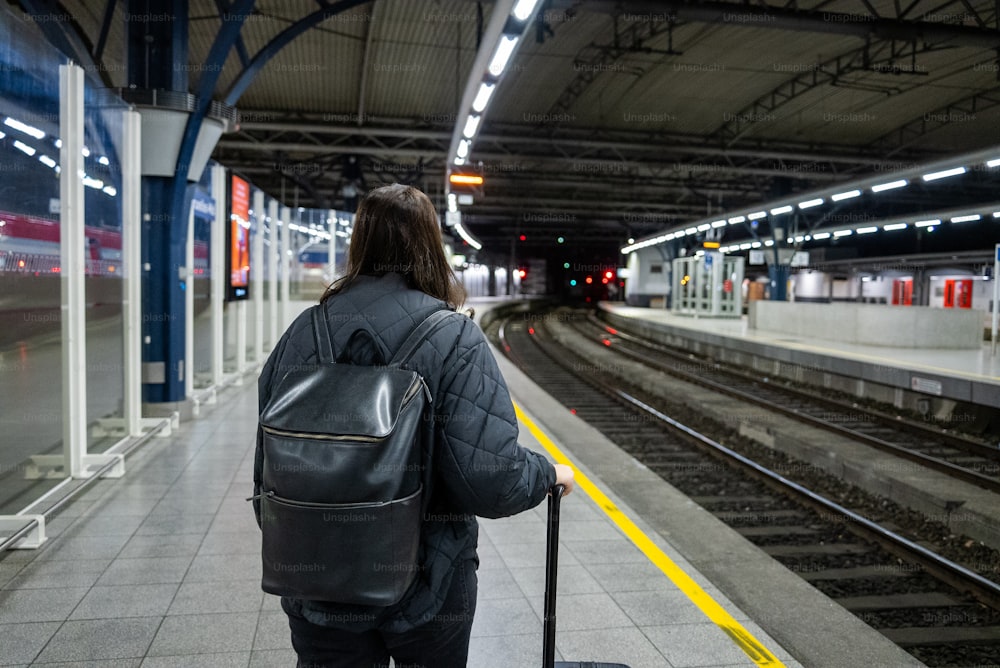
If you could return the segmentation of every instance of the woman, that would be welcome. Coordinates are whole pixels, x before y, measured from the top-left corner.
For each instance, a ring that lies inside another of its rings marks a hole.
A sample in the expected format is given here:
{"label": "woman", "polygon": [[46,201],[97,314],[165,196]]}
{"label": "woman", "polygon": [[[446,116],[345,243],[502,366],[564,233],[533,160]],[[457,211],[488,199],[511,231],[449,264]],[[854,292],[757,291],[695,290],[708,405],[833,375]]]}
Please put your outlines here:
{"label": "woman", "polygon": [[[399,603],[385,608],[282,598],[300,666],[387,667],[391,656],[397,665],[445,668],[466,666],[477,588],[477,516],[494,518],[513,515],[538,505],[555,482],[572,489],[573,475],[570,467],[551,464],[542,456],[517,444],[518,426],[507,388],[481,330],[469,318],[449,317],[421,344],[406,366],[422,375],[431,393],[436,427],[432,468],[435,482],[429,507],[421,526],[420,574]],[[335,351],[359,365],[390,359],[413,328],[428,315],[443,308],[457,309],[466,295],[451,270],[443,250],[436,212],[428,197],[413,187],[396,184],[369,192],[358,208],[345,276],[333,284],[321,298]],[[267,404],[271,387],[288,369],[317,362],[308,312],[292,324],[275,347],[259,379],[259,406]],[[258,446],[255,470],[255,494],[259,493],[263,457]],[[351,336],[359,329],[367,330],[373,337]]]}

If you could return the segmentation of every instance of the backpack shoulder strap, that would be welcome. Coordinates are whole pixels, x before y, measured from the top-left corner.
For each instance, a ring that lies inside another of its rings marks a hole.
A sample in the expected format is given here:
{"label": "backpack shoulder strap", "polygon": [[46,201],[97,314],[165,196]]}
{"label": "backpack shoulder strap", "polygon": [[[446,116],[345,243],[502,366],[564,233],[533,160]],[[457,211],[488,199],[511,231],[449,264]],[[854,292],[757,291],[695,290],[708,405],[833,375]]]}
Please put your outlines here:
{"label": "backpack shoulder strap", "polygon": [[328,327],[325,318],[325,312],[322,304],[318,304],[312,307],[312,323],[317,353],[319,359],[321,363],[335,363],[334,351]]}
{"label": "backpack shoulder strap", "polygon": [[442,309],[433,313],[423,321],[412,331],[396,353],[389,362],[389,366],[400,366],[404,364],[435,328],[444,320],[450,316],[455,315],[459,315],[455,312],[447,309]]}

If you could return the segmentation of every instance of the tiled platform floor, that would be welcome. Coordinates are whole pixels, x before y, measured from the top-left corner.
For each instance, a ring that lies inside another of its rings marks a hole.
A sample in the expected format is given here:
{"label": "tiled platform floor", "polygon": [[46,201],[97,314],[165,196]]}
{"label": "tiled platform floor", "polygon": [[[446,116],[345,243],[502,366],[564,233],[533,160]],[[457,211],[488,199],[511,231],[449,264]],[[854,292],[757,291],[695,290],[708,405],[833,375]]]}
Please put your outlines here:
{"label": "tiled platform floor", "polygon": [[[131,666],[156,667],[295,666],[286,620],[277,599],[260,591],[259,533],[249,504],[256,419],[256,386],[250,378],[244,386],[227,389],[215,405],[168,437],[153,439],[130,457],[125,478],[98,482],[49,524],[50,541],[38,551],[12,551],[0,557],[0,665]],[[564,500],[560,576],[558,649],[570,660],[621,660],[636,668],[675,666],[751,666],[752,662],[636,549],[586,496],[579,493]],[[476,668],[540,665],[544,566],[544,505],[514,518],[482,522],[480,592],[469,665]],[[797,665],[743,615],[733,614],[790,665]],[[522,443],[537,447],[523,428]]]}

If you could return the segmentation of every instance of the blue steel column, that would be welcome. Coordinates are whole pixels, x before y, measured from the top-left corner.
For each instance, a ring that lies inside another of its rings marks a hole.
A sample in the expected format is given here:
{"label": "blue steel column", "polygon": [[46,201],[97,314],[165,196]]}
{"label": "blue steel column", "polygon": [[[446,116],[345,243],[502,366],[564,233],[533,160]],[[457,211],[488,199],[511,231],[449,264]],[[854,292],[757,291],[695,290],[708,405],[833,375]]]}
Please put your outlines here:
{"label": "blue steel column", "polygon": [[[142,297],[142,354],[144,366],[143,401],[153,403],[182,401],[185,396],[184,376],[191,371],[184,368],[185,350],[185,296],[179,268],[184,266],[188,219],[186,208],[190,206],[191,197],[184,173],[181,178],[149,176],[142,177],[142,248],[143,274]],[[132,0],[126,4],[126,25],[128,44],[128,84],[138,88],[188,92],[187,62],[188,4],[186,0]],[[177,199],[177,188],[184,189],[182,200],[185,208],[178,211],[174,204]]]}
{"label": "blue steel column", "polygon": [[[214,39],[199,79],[194,108],[190,110],[171,175],[143,178],[144,254],[145,269],[143,316],[144,324],[144,397],[147,402],[176,402],[184,400],[185,374],[191,371],[184,369],[185,347],[184,283],[180,270],[184,263],[189,209],[193,195],[193,184],[188,184],[188,178],[197,179],[190,169],[200,131],[212,101],[218,79],[228,54],[238,40],[242,25],[256,0],[235,0],[221,16],[222,24]],[[188,0],[130,0],[127,10],[127,23],[130,87],[152,91],[166,90],[187,94]]]}

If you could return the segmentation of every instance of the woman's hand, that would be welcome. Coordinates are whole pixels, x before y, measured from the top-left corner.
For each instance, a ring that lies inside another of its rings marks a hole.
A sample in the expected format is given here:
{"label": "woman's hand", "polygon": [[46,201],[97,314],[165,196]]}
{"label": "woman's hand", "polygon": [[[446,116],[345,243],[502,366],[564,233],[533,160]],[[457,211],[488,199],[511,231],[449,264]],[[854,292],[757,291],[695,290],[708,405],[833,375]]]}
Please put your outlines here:
{"label": "woman's hand", "polygon": [[554,467],[556,475],[556,485],[563,485],[565,489],[562,496],[567,496],[574,490],[574,472],[572,468],[566,465],[559,464],[555,464]]}

